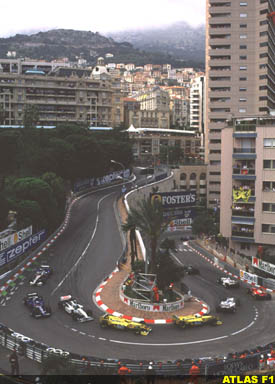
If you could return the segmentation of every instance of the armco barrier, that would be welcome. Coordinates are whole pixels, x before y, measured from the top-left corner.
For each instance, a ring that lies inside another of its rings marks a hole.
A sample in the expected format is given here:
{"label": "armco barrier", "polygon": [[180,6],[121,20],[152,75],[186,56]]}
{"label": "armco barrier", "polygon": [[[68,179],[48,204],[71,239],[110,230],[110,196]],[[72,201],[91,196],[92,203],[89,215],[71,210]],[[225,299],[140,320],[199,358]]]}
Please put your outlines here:
{"label": "armco barrier", "polygon": [[[125,359],[121,361],[110,359],[106,359],[88,356],[80,356],[76,354],[38,342],[28,337],[16,332],[4,325],[0,323],[0,345],[5,348],[11,350],[15,347],[19,354],[23,355],[32,360],[42,364],[45,360],[51,356],[55,356],[62,359],[69,366],[75,368],[75,373],[82,374],[96,374],[100,375],[109,374],[116,374],[120,364],[126,364],[131,370],[133,375],[143,375],[148,373],[147,369],[150,361],[140,360],[142,361]],[[267,355],[271,349],[275,349],[275,342],[258,348],[250,352],[246,351],[244,357],[244,352],[236,353],[234,357],[231,354],[226,357],[218,358],[217,357],[196,359],[195,362],[200,368],[201,374],[209,375],[232,374],[244,373],[249,370],[254,370],[259,368],[259,363],[263,358],[267,359]],[[153,369],[155,375],[188,375],[193,361],[189,358],[184,360],[168,361],[153,361]],[[70,213],[70,208],[79,197],[72,202],[69,207],[63,227],[67,224]],[[126,249],[125,247],[120,258],[125,255]],[[56,232],[60,233],[60,228]]]}

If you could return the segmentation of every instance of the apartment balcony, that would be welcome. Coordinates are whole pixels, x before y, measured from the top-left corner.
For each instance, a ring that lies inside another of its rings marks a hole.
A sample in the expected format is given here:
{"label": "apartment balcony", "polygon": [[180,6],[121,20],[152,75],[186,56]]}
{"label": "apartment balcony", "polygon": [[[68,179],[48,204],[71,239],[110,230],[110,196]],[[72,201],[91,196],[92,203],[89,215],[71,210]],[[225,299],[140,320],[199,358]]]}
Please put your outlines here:
{"label": "apartment balcony", "polygon": [[255,218],[253,217],[237,216],[233,216],[233,214],[232,213],[232,218],[231,220],[232,224],[247,225],[254,225],[255,221]]}
{"label": "apartment balcony", "polygon": [[205,188],[200,188],[199,191],[200,195],[206,195],[207,191],[207,189]]}
{"label": "apartment balcony", "polygon": [[256,148],[241,148],[237,147],[239,148],[234,148],[233,153],[233,158],[236,159],[256,159]]}
{"label": "apartment balcony", "polygon": [[256,180],[255,169],[242,168],[242,169],[237,167],[233,167],[233,174],[232,178],[235,180]]}
{"label": "apartment balcony", "polygon": [[234,217],[234,219],[243,218],[254,218],[254,205],[252,204],[248,204],[252,206],[248,208],[247,209],[245,205],[239,204],[241,205],[238,205],[233,208],[232,209],[232,221]]}
{"label": "apartment balcony", "polygon": [[243,241],[247,238],[248,242],[254,242],[254,224],[249,225],[248,223],[244,224],[240,223],[233,223],[232,228],[232,240],[235,241]]}
{"label": "apartment balcony", "polygon": [[197,187],[197,181],[195,180],[190,180],[189,185],[190,183],[190,187]]}
{"label": "apartment balcony", "polygon": [[205,178],[204,180],[200,180],[200,182],[199,183],[201,188],[204,186],[206,186],[207,182]]}
{"label": "apartment balcony", "polygon": [[185,180],[180,180],[180,186],[186,186],[187,185],[187,181]]}

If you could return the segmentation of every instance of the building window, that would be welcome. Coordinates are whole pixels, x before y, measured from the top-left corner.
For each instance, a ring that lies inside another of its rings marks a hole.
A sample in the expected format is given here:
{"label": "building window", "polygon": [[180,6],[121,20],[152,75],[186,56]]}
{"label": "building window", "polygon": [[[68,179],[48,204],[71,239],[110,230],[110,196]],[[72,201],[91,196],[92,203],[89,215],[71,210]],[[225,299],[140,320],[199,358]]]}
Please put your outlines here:
{"label": "building window", "polygon": [[263,192],[275,192],[275,182],[268,181],[264,181],[263,184]]}
{"label": "building window", "polygon": [[262,211],[264,212],[268,212],[275,213],[275,204],[273,203],[263,203],[262,206]]}
{"label": "building window", "polygon": [[241,13],[240,16],[240,18],[246,18],[247,17],[247,13]]}
{"label": "building window", "polygon": [[241,56],[239,57],[241,61],[242,60],[246,60],[247,58],[246,54],[245,56]]}
{"label": "building window", "polygon": [[240,108],[239,111],[241,113],[246,113],[246,108]]}
{"label": "building window", "polygon": [[241,92],[243,92],[247,91],[247,88],[239,88],[240,93]]}
{"label": "building window", "polygon": [[262,232],[265,233],[270,233],[274,234],[275,232],[275,225],[269,224],[262,224]]}
{"label": "building window", "polygon": [[246,81],[247,79],[247,77],[240,77],[239,80],[242,81]]}
{"label": "building window", "polygon": [[240,45],[240,47],[238,48],[243,49],[247,49],[247,45]]}
{"label": "building window", "polygon": [[275,160],[263,160],[263,168],[266,169],[275,169]]}
{"label": "building window", "polygon": [[240,6],[247,6],[247,2],[240,2]]}
{"label": "building window", "polygon": [[240,34],[240,39],[246,39],[247,37],[247,35],[242,34],[241,36]]}
{"label": "building window", "polygon": [[240,24],[240,28],[247,28],[247,24]]}
{"label": "building window", "polygon": [[274,139],[272,138],[265,138],[264,141],[264,148],[275,148],[275,137]]}
{"label": "building window", "polygon": [[247,70],[247,67],[245,66],[240,66],[240,70]]}
{"label": "building window", "polygon": [[246,102],[248,100],[245,98],[240,98],[239,101],[242,102]]}

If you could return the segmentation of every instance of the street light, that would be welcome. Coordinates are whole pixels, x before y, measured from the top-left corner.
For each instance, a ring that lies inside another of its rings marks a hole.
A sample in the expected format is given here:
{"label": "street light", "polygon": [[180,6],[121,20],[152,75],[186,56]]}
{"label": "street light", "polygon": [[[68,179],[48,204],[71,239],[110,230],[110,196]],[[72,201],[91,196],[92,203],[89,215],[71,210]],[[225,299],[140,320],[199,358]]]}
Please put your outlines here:
{"label": "street light", "polygon": [[124,179],[125,171],[126,170],[124,164],[123,164],[119,162],[114,160],[110,160],[111,163],[120,165],[122,167],[123,173],[122,179]]}
{"label": "street light", "polygon": [[125,172],[125,166],[121,163],[117,161],[113,160],[110,160],[111,163],[115,163],[120,165],[123,169]]}

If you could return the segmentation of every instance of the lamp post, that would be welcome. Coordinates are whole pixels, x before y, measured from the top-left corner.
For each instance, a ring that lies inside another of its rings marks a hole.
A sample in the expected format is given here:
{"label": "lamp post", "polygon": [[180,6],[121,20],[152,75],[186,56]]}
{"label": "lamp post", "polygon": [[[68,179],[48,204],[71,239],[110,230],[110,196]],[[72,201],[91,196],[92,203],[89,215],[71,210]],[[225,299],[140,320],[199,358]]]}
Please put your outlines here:
{"label": "lamp post", "polygon": [[111,163],[118,164],[122,167],[123,173],[123,175],[125,171],[125,167],[124,164],[123,164],[119,162],[114,160],[110,160]]}

